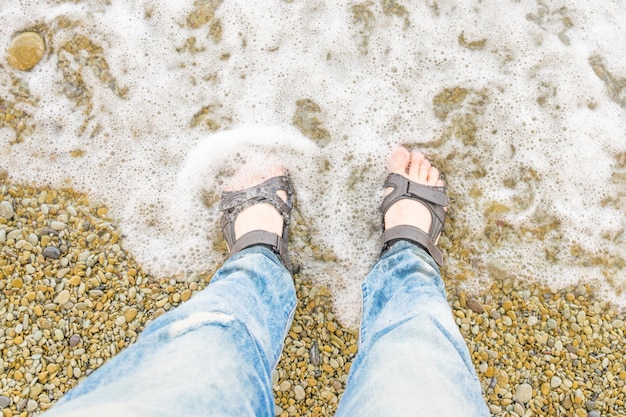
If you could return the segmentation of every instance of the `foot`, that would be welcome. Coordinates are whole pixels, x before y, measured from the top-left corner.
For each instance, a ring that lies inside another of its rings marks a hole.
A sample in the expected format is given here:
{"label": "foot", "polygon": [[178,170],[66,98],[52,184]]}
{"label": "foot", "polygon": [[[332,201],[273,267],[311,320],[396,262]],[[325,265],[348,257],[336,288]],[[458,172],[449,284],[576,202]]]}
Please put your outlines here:
{"label": "foot", "polygon": [[[259,203],[242,210],[237,216],[234,225],[235,239],[238,239],[246,233],[257,230],[263,230],[281,236],[283,232],[283,219],[275,207],[268,203]],[[230,182],[223,190],[229,192],[243,190],[257,185],[271,178],[283,175],[287,172],[281,167],[274,167],[268,171],[262,173],[244,169],[237,172]],[[287,202],[287,192],[280,190],[276,192],[283,201]]]}
{"label": "foot", "polygon": [[[444,182],[440,177],[439,171],[431,165],[430,161],[426,158],[424,154],[418,151],[410,151],[401,146],[393,151],[388,162],[388,170],[392,173],[398,174],[405,177],[414,182],[429,186],[444,186]],[[405,225],[414,226],[428,234],[432,221],[431,213],[427,207],[421,202],[411,199],[402,199],[391,205],[384,216],[384,224],[385,230],[389,229],[395,226]],[[393,188],[389,187],[385,189],[385,196],[392,192]],[[435,242],[437,243],[439,236]]]}

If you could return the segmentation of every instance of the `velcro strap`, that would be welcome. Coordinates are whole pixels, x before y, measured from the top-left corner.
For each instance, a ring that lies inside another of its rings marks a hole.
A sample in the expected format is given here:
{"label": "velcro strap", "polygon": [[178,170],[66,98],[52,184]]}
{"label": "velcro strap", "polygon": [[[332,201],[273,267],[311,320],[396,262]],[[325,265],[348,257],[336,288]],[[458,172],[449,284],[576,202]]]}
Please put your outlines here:
{"label": "velcro strap", "polygon": [[291,271],[291,266],[289,261],[286,242],[277,234],[262,230],[255,230],[245,234],[237,239],[230,251],[232,255],[242,250],[252,246],[262,245],[266,246],[281,257],[283,263],[287,269]]}
{"label": "velcro strap", "polygon": [[383,251],[385,250],[388,244],[396,240],[406,240],[421,245],[430,255],[441,268],[443,262],[443,258],[440,250],[426,233],[417,227],[406,225],[402,225],[393,227],[384,231],[383,236]]}

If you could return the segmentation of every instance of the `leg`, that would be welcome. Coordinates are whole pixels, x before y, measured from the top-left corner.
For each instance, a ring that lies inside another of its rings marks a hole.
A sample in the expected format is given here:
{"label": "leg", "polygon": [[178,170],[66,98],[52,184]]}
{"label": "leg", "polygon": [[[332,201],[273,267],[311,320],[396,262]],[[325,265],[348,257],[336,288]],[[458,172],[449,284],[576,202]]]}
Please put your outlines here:
{"label": "leg", "polygon": [[[337,416],[425,416],[429,415],[488,416],[489,412],[481,395],[481,389],[466,345],[453,319],[437,264],[425,249],[407,240],[399,240],[391,244],[374,266],[363,284],[363,309],[359,352],[353,364],[346,390],[338,407]],[[442,184],[437,171],[432,169],[421,154],[410,154],[405,150],[395,152],[390,163],[391,170],[423,184],[433,186]],[[430,211],[420,203],[410,200],[399,200],[385,213],[385,227],[390,228],[402,224],[409,224],[427,231],[430,227]]]}
{"label": "leg", "polygon": [[[178,308],[158,318],[146,328],[137,342],[104,365],[60,400],[46,416],[64,415],[184,416],[274,416],[274,404],[271,373],[278,361],[285,335],[291,324],[297,302],[291,274],[285,267],[282,259],[273,251],[263,246],[252,246],[233,255],[215,275],[206,289]],[[280,231],[283,226],[281,217],[269,204],[256,204],[240,212],[234,225],[236,238],[253,230]],[[287,195],[279,191],[282,199]]]}

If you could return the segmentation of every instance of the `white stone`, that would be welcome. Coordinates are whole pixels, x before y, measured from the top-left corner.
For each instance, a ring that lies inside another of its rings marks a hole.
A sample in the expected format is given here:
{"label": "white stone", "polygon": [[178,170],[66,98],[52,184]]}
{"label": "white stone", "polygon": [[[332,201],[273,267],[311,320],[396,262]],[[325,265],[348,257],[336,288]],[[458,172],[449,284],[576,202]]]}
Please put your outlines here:
{"label": "white stone", "polygon": [[304,389],[303,387],[299,385],[295,385],[294,387],[294,391],[296,400],[302,400],[304,399],[306,394]]}
{"label": "white stone", "polygon": [[0,217],[4,218],[8,220],[12,219],[14,215],[14,211],[12,205],[9,201],[3,200],[5,201],[0,202]]}
{"label": "white stone", "polygon": [[66,225],[65,223],[58,221],[53,221],[51,222],[50,223],[50,228],[57,231],[60,231],[65,229]]}
{"label": "white stone", "polygon": [[532,387],[530,384],[524,383],[518,386],[516,391],[515,394],[515,399],[520,402],[524,404],[528,403],[532,398]]}

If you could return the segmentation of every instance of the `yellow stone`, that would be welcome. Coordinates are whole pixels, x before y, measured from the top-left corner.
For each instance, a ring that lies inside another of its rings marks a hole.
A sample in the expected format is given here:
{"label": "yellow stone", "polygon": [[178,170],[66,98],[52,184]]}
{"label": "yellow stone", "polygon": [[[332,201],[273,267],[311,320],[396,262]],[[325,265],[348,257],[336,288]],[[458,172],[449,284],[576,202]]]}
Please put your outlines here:
{"label": "yellow stone", "polygon": [[181,299],[183,302],[188,300],[191,298],[192,292],[190,289],[185,289],[181,294]]}
{"label": "yellow stone", "polygon": [[29,70],[39,63],[43,57],[45,52],[45,43],[43,38],[39,33],[28,31],[20,33],[13,38],[9,47],[7,60],[8,64],[16,69],[25,71]]}
{"label": "yellow stone", "polygon": [[53,374],[58,371],[58,365],[54,363],[50,363],[52,364],[48,364],[46,369],[49,374]]}
{"label": "yellow stone", "polygon": [[126,320],[127,323],[129,323],[133,320],[134,320],[138,313],[137,309],[133,308],[130,308],[124,312],[124,316]]}
{"label": "yellow stone", "polygon": [[22,288],[23,284],[23,280],[20,278],[16,278],[11,281],[13,288],[20,289],[18,288]]}
{"label": "yellow stone", "polygon": [[542,394],[544,397],[548,395],[549,395],[550,391],[550,385],[547,383],[543,383],[541,386],[541,390]]}
{"label": "yellow stone", "polygon": [[506,371],[502,370],[501,370],[498,375],[497,378],[497,382],[500,387],[504,388],[508,386],[509,381],[509,377]]}
{"label": "yellow stone", "polygon": [[21,336],[17,336],[13,339],[13,343],[16,345],[20,345],[23,341],[23,337]]}
{"label": "yellow stone", "polygon": [[41,305],[38,305],[34,306],[33,310],[36,316],[40,316],[39,317],[43,315],[43,307],[42,309]]}
{"label": "yellow stone", "polygon": [[69,283],[70,285],[75,286],[79,285],[81,282],[81,277],[76,275],[75,275],[70,278]]}
{"label": "yellow stone", "polygon": [[23,379],[24,377],[22,373],[20,371],[16,370],[14,373],[13,378],[14,380],[19,381]]}
{"label": "yellow stone", "polygon": [[624,381],[625,379],[626,381],[626,371],[621,371],[619,375],[620,380]]}
{"label": "yellow stone", "polygon": [[502,306],[505,311],[510,311],[513,306],[512,302],[509,300],[507,300],[503,302]]}
{"label": "yellow stone", "polygon": [[43,385],[39,383],[36,383],[31,389],[30,394],[29,394],[31,399],[36,399],[43,390]]}
{"label": "yellow stone", "polygon": [[489,378],[493,377],[494,373],[494,368],[493,366],[489,366],[486,371],[485,374],[486,377]]}
{"label": "yellow stone", "polygon": [[49,375],[48,371],[43,371],[39,373],[38,376],[39,381],[43,383],[47,382],[48,376]]}
{"label": "yellow stone", "polygon": [[3,417],[13,417],[13,412],[8,408],[4,408],[2,411]]}
{"label": "yellow stone", "polygon": [[330,366],[326,364],[325,364],[321,366],[323,367],[322,368],[325,372],[330,373],[334,373],[334,369]]}

